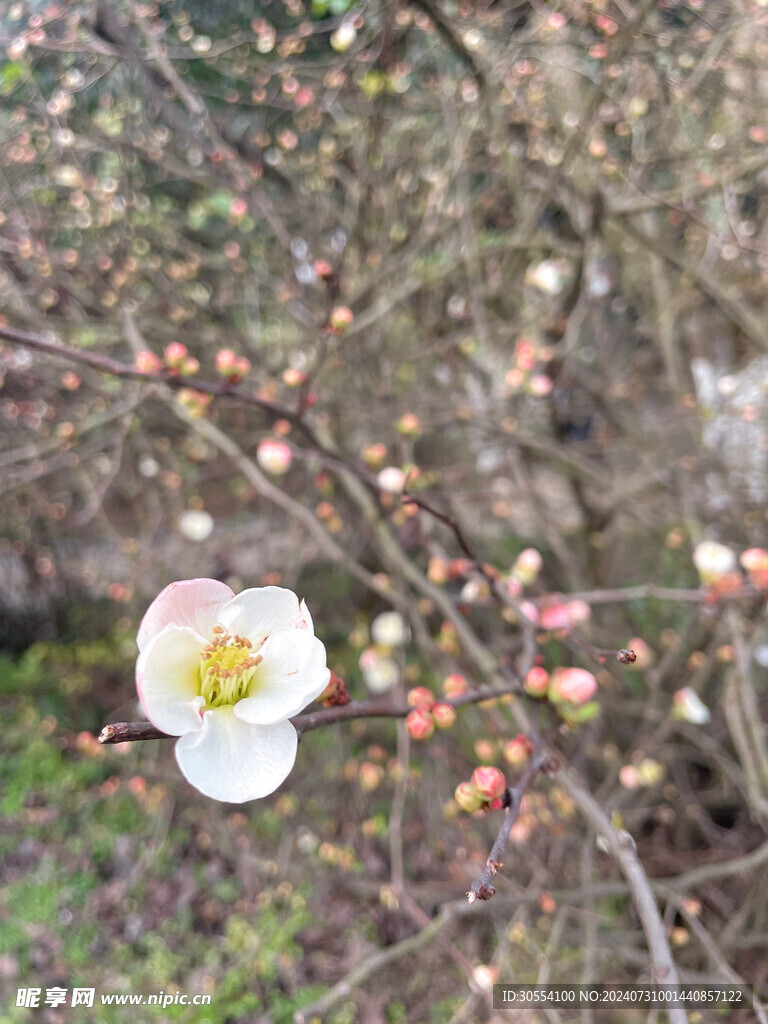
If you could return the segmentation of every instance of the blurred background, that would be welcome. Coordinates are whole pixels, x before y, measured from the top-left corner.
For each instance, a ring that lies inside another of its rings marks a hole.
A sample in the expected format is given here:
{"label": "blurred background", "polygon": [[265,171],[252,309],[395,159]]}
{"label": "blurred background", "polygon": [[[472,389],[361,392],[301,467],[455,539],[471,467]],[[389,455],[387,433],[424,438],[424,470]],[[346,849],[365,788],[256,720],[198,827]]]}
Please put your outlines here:
{"label": "blurred background", "polygon": [[[419,745],[395,721],[365,720],[315,731],[303,738],[295,771],[275,796],[237,809],[202,798],[179,775],[169,742],[99,746],[103,723],[140,718],[134,686],[135,630],[147,605],[169,581],[210,575],[238,589],[278,583],[305,597],[333,667],[356,700],[421,684],[439,693],[447,675],[482,684],[493,661],[519,668],[523,634],[513,612],[501,614],[445,519],[399,500],[403,485],[459,528],[474,557],[506,579],[521,551],[535,547],[543,566],[522,596],[544,608],[582,601],[572,634],[540,628],[536,647],[542,666],[582,665],[599,675],[598,716],[570,728],[542,705],[539,723],[618,825],[633,834],[684,980],[743,980],[768,996],[768,756],[764,732],[768,651],[763,586],[737,569],[738,554],[767,543],[768,9],[761,0],[479,0],[0,1],[0,814],[0,984],[8,1021],[217,1021],[448,1022],[501,1020],[489,1003],[489,982],[648,981],[649,952],[624,881],[567,794],[546,778],[531,788],[491,901],[464,913],[463,893],[485,863],[499,820],[458,811],[452,792],[480,762],[505,768],[504,744],[518,732],[510,704],[465,709],[455,728]],[[17,988],[32,985],[116,992],[211,992],[211,1007],[15,1007]],[[702,584],[692,553],[705,540],[725,545],[734,563]],[[388,646],[371,637],[371,622],[394,607],[408,620],[411,640]],[[601,648],[636,647],[637,665],[597,664],[577,638]]]}

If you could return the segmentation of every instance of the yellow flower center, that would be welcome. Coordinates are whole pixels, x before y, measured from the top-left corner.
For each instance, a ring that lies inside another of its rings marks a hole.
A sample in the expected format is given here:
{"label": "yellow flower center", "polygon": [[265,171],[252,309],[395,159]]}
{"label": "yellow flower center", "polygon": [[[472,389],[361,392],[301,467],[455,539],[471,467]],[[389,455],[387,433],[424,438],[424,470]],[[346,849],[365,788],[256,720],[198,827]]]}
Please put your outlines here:
{"label": "yellow flower center", "polygon": [[199,692],[205,699],[205,710],[227,705],[233,705],[249,695],[256,671],[262,660],[261,654],[252,654],[252,645],[250,641],[237,635],[226,634],[221,626],[214,627],[215,639],[203,649],[202,662],[198,669]]}

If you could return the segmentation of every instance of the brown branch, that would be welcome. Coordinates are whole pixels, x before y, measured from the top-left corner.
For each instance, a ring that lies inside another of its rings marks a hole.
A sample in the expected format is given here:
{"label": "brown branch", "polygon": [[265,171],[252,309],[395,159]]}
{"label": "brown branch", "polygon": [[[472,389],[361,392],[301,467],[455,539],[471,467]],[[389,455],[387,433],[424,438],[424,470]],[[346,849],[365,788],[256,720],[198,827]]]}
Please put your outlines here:
{"label": "brown branch", "polygon": [[[408,705],[394,705],[372,702],[353,701],[349,704],[315,711],[296,716],[291,720],[300,737],[305,733],[320,727],[343,721],[373,717],[404,718],[413,708]],[[177,738],[158,729],[149,722],[120,722],[106,725],[98,737],[100,743],[109,744],[156,739],[173,739]],[[502,686],[479,688],[450,700],[446,699],[440,703],[447,703],[456,708],[515,693],[521,693],[520,685],[515,681]]]}
{"label": "brown branch", "polygon": [[549,766],[554,766],[551,752],[540,749],[534,756],[516,785],[507,789],[504,798],[504,802],[507,809],[502,823],[483,870],[466,894],[467,900],[471,905],[478,899],[489,900],[496,892],[492,882],[498,870],[503,866],[502,858],[512,828],[519,814],[523,797],[528,787],[538,773],[547,770]]}

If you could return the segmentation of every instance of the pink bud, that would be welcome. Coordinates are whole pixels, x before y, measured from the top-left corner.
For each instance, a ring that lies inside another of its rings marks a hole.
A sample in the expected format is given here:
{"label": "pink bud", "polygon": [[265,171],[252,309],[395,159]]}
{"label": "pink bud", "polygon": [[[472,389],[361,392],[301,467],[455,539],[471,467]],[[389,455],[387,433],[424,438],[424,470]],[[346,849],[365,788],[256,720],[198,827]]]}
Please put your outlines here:
{"label": "pink bud", "polygon": [[414,437],[420,437],[422,429],[421,423],[418,416],[412,413],[406,413],[396,422],[395,426],[398,431],[405,436]]}
{"label": "pink bud", "polygon": [[416,707],[423,707],[429,709],[435,704],[435,697],[433,693],[425,687],[415,687],[410,690],[407,696],[407,702],[409,706]]}
{"label": "pink bud", "polygon": [[514,766],[519,766],[525,763],[528,759],[533,750],[533,745],[529,739],[523,734],[518,734],[514,739],[507,742],[504,747],[504,756],[508,763]]}
{"label": "pink bud", "polygon": [[392,465],[381,470],[377,477],[378,486],[384,491],[390,493],[402,493],[405,483],[405,473],[400,469]]}
{"label": "pink bud", "polygon": [[502,797],[506,789],[506,781],[502,772],[498,768],[487,766],[480,766],[473,772],[471,783],[476,794],[482,801],[492,801]]}
{"label": "pink bud", "polygon": [[555,702],[563,702],[577,704],[582,704],[589,700],[597,691],[597,682],[594,675],[586,670],[578,668],[558,668],[552,674],[548,693],[549,699]]}
{"label": "pink bud", "polygon": [[365,792],[370,792],[376,789],[379,785],[383,777],[384,771],[382,767],[367,761],[360,765],[358,773],[358,780],[361,787]]}
{"label": "pink bud", "polygon": [[307,374],[304,372],[296,368],[287,368],[282,375],[283,382],[289,387],[296,388],[304,384],[307,380]]}
{"label": "pink bud", "polygon": [[382,466],[387,454],[387,446],[380,442],[364,446],[361,452],[361,456],[365,464],[371,469],[378,469]]}
{"label": "pink bud", "polygon": [[441,702],[434,705],[431,709],[432,717],[437,728],[442,730],[452,728],[456,721],[456,710],[449,704]]}
{"label": "pink bud", "polygon": [[463,782],[457,786],[454,794],[454,798],[459,807],[469,813],[472,813],[479,810],[482,805],[482,801],[477,795],[471,783],[469,782]]}
{"label": "pink bud", "polygon": [[258,444],[256,455],[258,464],[267,471],[275,475],[282,475],[289,470],[292,460],[292,453],[290,448],[285,442],[270,438],[265,438]]}
{"label": "pink bud", "polygon": [[234,368],[235,361],[237,357],[233,350],[229,349],[221,349],[217,354],[215,358],[215,365],[218,372],[225,375],[229,374]]}
{"label": "pink bud", "polygon": [[166,365],[170,368],[177,370],[181,369],[182,364],[188,353],[187,347],[181,343],[175,342],[170,344],[164,349],[164,354]]}
{"label": "pink bud", "polygon": [[552,391],[553,383],[550,377],[545,374],[534,374],[530,379],[528,383],[528,389],[531,395],[538,397],[543,397],[547,395]]}
{"label": "pink bud", "polygon": [[548,673],[543,667],[537,666],[530,669],[525,678],[524,687],[527,693],[536,697],[544,697],[548,691],[550,678]]}
{"label": "pink bud", "polygon": [[529,585],[534,582],[540,571],[542,566],[542,558],[539,552],[531,547],[521,552],[514,563],[512,571],[513,577],[515,579],[524,585]]}
{"label": "pink bud", "polygon": [[411,737],[415,740],[425,740],[429,738],[433,735],[435,726],[430,711],[422,707],[416,707],[406,716],[406,726]]}
{"label": "pink bud", "polygon": [[203,418],[212,399],[211,395],[189,388],[182,388],[177,394],[177,399],[182,406],[187,409],[189,415],[193,418]]}
{"label": "pink bud", "polygon": [[196,374],[200,368],[200,363],[195,357],[187,357],[182,362],[179,368],[182,375],[185,376],[191,376]]}
{"label": "pink bud", "polygon": [[147,350],[142,350],[135,356],[135,366],[137,370],[146,373],[155,373],[163,367],[163,364],[159,357],[152,352]]}
{"label": "pink bud", "polygon": [[759,589],[768,589],[768,551],[761,548],[753,548],[743,551],[739,559],[741,566],[746,570],[753,585]]}
{"label": "pink bud", "polygon": [[447,698],[452,699],[460,696],[467,692],[469,688],[467,681],[461,674],[450,674],[444,680],[442,684],[442,691]]}
{"label": "pink bud", "polygon": [[354,316],[352,310],[345,306],[337,306],[332,309],[329,318],[329,322],[331,326],[336,332],[341,333],[352,323]]}

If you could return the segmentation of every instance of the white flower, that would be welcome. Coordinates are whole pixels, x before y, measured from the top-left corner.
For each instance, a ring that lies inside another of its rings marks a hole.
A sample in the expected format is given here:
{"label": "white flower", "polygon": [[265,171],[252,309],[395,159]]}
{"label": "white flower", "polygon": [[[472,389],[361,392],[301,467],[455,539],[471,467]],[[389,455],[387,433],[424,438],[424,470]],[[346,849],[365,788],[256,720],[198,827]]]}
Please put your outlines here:
{"label": "white flower", "polygon": [[382,655],[374,648],[367,648],[360,656],[359,663],[366,686],[372,693],[383,693],[395,686],[399,678],[399,670],[397,664],[392,658]]}
{"label": "white flower", "polygon": [[199,542],[203,541],[209,537],[213,529],[214,521],[210,514],[203,510],[185,510],[179,517],[178,524],[179,532],[188,540]]}
{"label": "white flower", "polygon": [[381,490],[391,493],[402,493],[406,481],[405,473],[397,467],[389,466],[381,470],[377,477],[377,483]]}
{"label": "white flower", "polygon": [[238,803],[266,796],[280,786],[293,767],[297,749],[297,734],[289,719],[322,693],[330,678],[324,645],[314,634],[312,620],[304,602],[289,590],[273,587],[246,590],[237,596],[223,583],[209,579],[196,579],[169,584],[151,604],[140,625],[137,640],[140,653],[136,668],[137,693],[147,717],[158,729],[180,738],[174,750],[181,772],[194,787],[213,799]]}
{"label": "white flower", "polygon": [[389,611],[378,615],[371,624],[371,635],[376,643],[388,647],[395,647],[405,644],[409,638],[409,630],[402,615],[396,611]]}
{"label": "white flower", "polygon": [[708,584],[713,583],[735,569],[736,565],[736,557],[733,551],[724,545],[714,541],[705,541],[698,544],[693,553],[693,561],[703,583]]}
{"label": "white flower", "polygon": [[691,687],[684,687],[674,693],[674,716],[694,724],[706,724],[710,718],[710,711]]}

